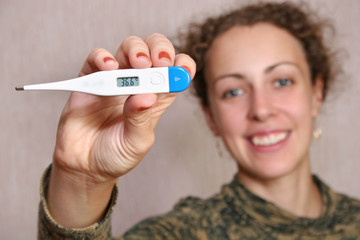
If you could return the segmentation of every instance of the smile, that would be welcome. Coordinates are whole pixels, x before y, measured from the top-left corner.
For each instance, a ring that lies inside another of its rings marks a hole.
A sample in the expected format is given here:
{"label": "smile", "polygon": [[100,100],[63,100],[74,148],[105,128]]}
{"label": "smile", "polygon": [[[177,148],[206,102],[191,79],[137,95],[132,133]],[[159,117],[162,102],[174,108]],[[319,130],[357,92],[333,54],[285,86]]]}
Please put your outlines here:
{"label": "smile", "polygon": [[254,136],[250,138],[251,143],[255,145],[256,146],[269,146],[274,145],[282,141],[287,137],[289,133],[287,132],[281,132],[277,133],[273,133],[262,136]]}

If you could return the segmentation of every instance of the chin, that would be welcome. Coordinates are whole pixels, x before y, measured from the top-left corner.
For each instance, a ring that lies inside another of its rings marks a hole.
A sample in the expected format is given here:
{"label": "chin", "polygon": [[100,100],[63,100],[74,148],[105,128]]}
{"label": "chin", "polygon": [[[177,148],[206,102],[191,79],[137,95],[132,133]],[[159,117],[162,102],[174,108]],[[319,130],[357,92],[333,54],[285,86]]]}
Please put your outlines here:
{"label": "chin", "polygon": [[258,163],[250,168],[246,168],[239,165],[239,171],[240,175],[248,175],[249,177],[268,181],[280,179],[281,178],[297,172],[300,172],[302,168],[302,164],[293,163],[291,164],[287,161],[280,162],[278,161],[271,161],[267,160],[269,161]]}

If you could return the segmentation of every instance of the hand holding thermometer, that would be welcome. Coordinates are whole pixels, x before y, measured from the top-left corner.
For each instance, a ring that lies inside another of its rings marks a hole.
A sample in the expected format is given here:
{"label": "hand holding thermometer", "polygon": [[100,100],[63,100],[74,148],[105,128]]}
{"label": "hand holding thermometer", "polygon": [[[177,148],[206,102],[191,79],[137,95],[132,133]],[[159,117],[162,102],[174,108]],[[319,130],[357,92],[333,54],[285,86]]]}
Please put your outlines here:
{"label": "hand holding thermometer", "polygon": [[183,67],[161,67],[157,68],[137,69],[125,69],[119,70],[101,71],[80,77],[68,80],[56,82],[21,86],[14,88],[18,91],[29,90],[56,90],[75,91],[104,96],[127,95],[150,93],[164,93],[179,92],[184,90],[189,86],[191,78],[189,73]]}

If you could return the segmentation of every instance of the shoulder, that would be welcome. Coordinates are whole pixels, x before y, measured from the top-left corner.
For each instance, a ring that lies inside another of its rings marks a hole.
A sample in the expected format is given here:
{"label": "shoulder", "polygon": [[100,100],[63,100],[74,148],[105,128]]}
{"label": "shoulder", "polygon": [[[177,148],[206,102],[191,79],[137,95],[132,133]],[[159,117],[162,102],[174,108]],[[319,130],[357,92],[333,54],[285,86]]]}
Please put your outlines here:
{"label": "shoulder", "polygon": [[360,202],[359,200],[344,194],[338,193],[334,193],[336,201],[336,211],[339,213],[355,215],[359,216],[360,219]]}
{"label": "shoulder", "polygon": [[359,200],[349,196],[335,191],[331,188],[325,183],[316,176],[314,176],[314,180],[319,187],[322,193],[324,204],[327,209],[325,214],[326,218],[331,220],[331,223],[346,226],[357,226],[360,230],[360,202]]}
{"label": "shoulder", "polygon": [[334,211],[331,219],[334,225],[337,225],[339,229],[343,229],[342,231],[349,233],[353,233],[359,234],[360,228],[360,201],[357,199],[348,196],[344,194],[337,193],[333,193],[334,195]]}
{"label": "shoulder", "polygon": [[[171,211],[166,214],[152,217],[144,220],[131,229],[130,231],[126,233],[124,237],[128,237],[133,236],[138,238],[136,239],[143,239],[139,236],[151,237],[151,239],[194,239],[198,238],[202,239],[209,235],[208,230],[217,228],[222,221],[222,217],[226,211],[227,206],[220,193],[219,194],[207,199],[203,199],[196,197],[187,197],[180,200]],[[127,240],[132,238],[123,238]]]}
{"label": "shoulder", "polygon": [[327,209],[327,214],[332,215],[336,217],[345,216],[351,217],[351,218],[355,217],[360,219],[360,202],[359,200],[349,196],[335,191],[325,183],[321,179],[314,175],[313,178],[315,182],[318,186],[322,194],[323,200],[325,205]]}

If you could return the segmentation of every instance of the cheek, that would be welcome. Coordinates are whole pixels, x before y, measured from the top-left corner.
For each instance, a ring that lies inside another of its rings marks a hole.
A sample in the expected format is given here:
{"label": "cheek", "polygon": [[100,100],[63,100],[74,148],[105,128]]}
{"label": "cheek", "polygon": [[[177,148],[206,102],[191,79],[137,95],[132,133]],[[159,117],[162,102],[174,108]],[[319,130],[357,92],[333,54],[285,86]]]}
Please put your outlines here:
{"label": "cheek", "polygon": [[[303,125],[307,127],[310,121],[311,122],[312,122],[313,114],[313,105],[310,97],[305,94],[303,93],[305,92],[297,92],[295,93],[290,95],[285,98],[280,99],[277,101],[278,109],[281,109],[281,113],[282,111],[286,117],[287,116],[295,125]],[[306,97],[303,96],[308,96]]]}
{"label": "cheek", "polygon": [[236,135],[242,132],[244,129],[246,125],[246,108],[243,106],[238,105],[240,104],[217,104],[216,106],[215,123],[219,131],[220,135]]}

